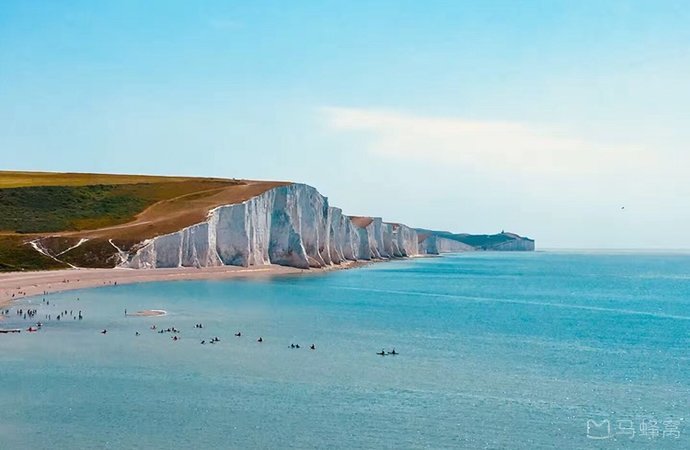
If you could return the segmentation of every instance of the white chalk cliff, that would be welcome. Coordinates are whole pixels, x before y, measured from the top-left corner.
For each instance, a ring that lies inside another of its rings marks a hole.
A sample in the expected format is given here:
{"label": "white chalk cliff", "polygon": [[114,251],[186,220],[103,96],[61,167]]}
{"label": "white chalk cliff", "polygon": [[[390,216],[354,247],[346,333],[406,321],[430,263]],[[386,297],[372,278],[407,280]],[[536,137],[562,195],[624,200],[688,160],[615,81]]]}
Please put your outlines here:
{"label": "white chalk cliff", "polygon": [[473,247],[461,242],[439,236],[432,235],[420,240],[418,247],[418,251],[423,254],[459,253],[460,252],[472,251],[477,250]]}
{"label": "white chalk cliff", "polygon": [[[358,226],[338,208],[330,206],[327,199],[314,188],[303,184],[292,184],[271,189],[242,203],[217,207],[210,211],[206,221],[191,226],[174,233],[159,236],[145,242],[119,266],[134,268],[206,267],[227,265],[248,266],[275,264],[301,268],[324,267],[349,261],[396,258],[420,254],[417,232],[406,225],[383,222],[381,218],[372,218],[366,226]],[[425,248],[423,253],[430,253],[435,249]]]}

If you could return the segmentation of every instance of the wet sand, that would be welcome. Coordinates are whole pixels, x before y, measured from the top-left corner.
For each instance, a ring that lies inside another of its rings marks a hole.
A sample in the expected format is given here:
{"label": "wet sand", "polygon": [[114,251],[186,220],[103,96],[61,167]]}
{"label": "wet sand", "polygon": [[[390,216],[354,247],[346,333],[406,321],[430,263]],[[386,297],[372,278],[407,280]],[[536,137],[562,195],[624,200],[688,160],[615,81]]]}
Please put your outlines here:
{"label": "wet sand", "polygon": [[221,279],[241,277],[266,277],[286,275],[314,274],[336,269],[343,269],[361,266],[361,262],[353,262],[322,269],[303,269],[274,265],[247,267],[228,266],[204,268],[136,269],[68,269],[52,271],[18,272],[0,273],[0,307],[5,307],[15,300],[27,297],[71,290],[135,283],[158,281],[211,279]]}
{"label": "wet sand", "polygon": [[138,311],[134,313],[128,313],[127,316],[142,317],[162,316],[167,314],[167,311],[163,310],[145,310],[141,311]]}

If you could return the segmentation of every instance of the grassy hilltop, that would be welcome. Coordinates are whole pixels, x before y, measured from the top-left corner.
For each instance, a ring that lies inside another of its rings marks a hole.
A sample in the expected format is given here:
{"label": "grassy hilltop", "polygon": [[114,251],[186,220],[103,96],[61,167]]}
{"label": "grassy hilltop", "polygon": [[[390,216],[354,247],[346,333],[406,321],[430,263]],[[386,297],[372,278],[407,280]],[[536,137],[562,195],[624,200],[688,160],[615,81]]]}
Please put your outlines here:
{"label": "grassy hilltop", "polygon": [[[0,270],[38,270],[68,267],[68,263],[86,267],[112,267],[117,259],[117,247],[126,251],[145,239],[172,232],[204,220],[209,210],[221,205],[242,202],[271,188],[288,183],[212,178],[66,173],[20,172],[0,171]],[[46,255],[34,249],[30,242],[38,239]],[[77,248],[70,249],[83,239],[89,239]],[[60,262],[50,257],[59,255]]]}

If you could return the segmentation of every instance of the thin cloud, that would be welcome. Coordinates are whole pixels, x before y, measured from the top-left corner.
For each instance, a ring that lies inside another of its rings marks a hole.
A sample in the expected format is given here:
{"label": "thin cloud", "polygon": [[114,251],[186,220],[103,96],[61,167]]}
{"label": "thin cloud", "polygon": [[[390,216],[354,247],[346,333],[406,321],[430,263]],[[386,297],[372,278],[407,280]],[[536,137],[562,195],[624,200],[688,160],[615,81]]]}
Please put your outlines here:
{"label": "thin cloud", "polygon": [[561,174],[572,173],[577,174],[615,172],[635,167],[639,169],[655,162],[654,154],[638,146],[621,144],[609,145],[569,136],[547,128],[517,122],[499,121],[479,121],[453,117],[430,117],[378,109],[323,107],[321,111],[329,128],[341,132],[363,133],[367,142],[367,149],[374,154],[405,159],[488,169]]}

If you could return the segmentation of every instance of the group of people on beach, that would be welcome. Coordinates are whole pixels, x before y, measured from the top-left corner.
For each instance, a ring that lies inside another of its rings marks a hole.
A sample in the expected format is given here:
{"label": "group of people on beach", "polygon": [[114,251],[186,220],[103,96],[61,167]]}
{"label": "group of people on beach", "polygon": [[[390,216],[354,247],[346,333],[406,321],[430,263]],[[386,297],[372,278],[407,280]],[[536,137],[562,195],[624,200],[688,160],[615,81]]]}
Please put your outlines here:
{"label": "group of people on beach", "polygon": [[[37,308],[22,308],[16,308],[15,315],[25,320],[34,320],[38,317],[39,309]],[[62,310],[54,318],[59,321],[70,316],[73,320],[83,320],[83,315],[81,309],[75,315],[74,310]],[[29,326],[25,331],[34,332],[40,330],[44,324],[40,321],[38,321],[33,325]],[[53,318],[53,312],[44,314],[43,320],[51,321]],[[3,316],[9,316],[11,309],[4,309],[0,311]],[[50,306],[50,301],[43,298],[41,303],[47,307]]]}
{"label": "group of people on beach", "polygon": [[[69,310],[69,317],[73,318],[75,320],[82,320],[83,316],[81,310],[79,310],[77,315],[73,315],[73,310]],[[61,317],[67,317],[68,313],[66,309],[56,316],[56,320],[61,320]],[[50,320],[51,315],[48,315],[48,319]]]}
{"label": "group of people on beach", "polygon": [[[16,311],[16,314],[24,319],[33,319],[37,316],[38,312],[37,308],[26,309],[22,308],[18,308]],[[82,320],[83,316],[81,310],[78,311],[77,315],[73,314],[73,310],[65,310],[60,312],[56,317],[56,321],[67,316],[72,317],[76,320],[77,319]],[[4,315],[9,315],[11,309],[7,309],[0,311]],[[44,319],[48,320],[52,320],[52,314],[45,314]],[[44,298],[43,302],[48,307],[51,303]]]}
{"label": "group of people on beach", "polygon": [[[24,320],[29,319],[33,319],[37,313],[37,309],[29,309],[25,310],[23,309],[19,309],[16,311],[16,315],[23,317]],[[9,315],[9,310],[7,310],[7,311]]]}

